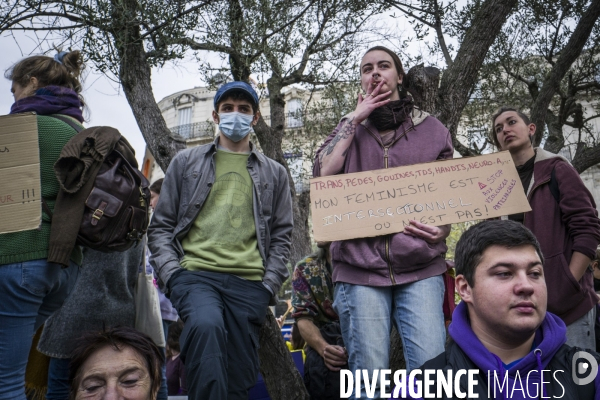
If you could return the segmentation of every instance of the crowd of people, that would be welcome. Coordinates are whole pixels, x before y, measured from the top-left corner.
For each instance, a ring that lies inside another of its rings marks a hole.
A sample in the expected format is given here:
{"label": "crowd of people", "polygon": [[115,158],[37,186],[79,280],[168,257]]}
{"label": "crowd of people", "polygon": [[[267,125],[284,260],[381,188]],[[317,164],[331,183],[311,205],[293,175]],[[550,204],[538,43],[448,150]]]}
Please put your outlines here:
{"label": "crowd of people", "polygon": [[[34,351],[47,356],[47,384],[41,389],[46,399],[166,399],[170,395],[186,395],[191,399],[246,399],[259,374],[259,334],[269,308],[289,275],[288,266],[293,224],[292,200],[286,168],[259,152],[248,136],[260,117],[258,93],[247,83],[236,81],[224,84],[216,92],[212,117],[220,130],[213,143],[183,150],[172,159],[164,178],[150,185],[152,217],[146,240],[123,252],[105,253],[74,245],[66,249],[55,246],[53,222],[64,216],[52,215],[59,191],[54,165],[66,143],[83,128],[82,59],[78,50],[22,59],[7,72],[15,100],[10,113],[36,112],[38,124],[42,196],[47,206],[39,229],[0,235],[0,399],[23,400],[38,393],[24,382]],[[575,379],[576,355],[585,350],[595,360],[598,295],[600,224],[594,200],[574,168],[563,158],[532,145],[536,127],[519,109],[504,107],[491,117],[491,139],[498,149],[510,152],[532,211],[478,223],[464,232],[455,249],[456,289],[461,298],[447,330],[443,310],[446,240],[452,227],[427,225],[413,220],[401,233],[316,244],[319,250],[296,264],[292,276],[293,349],[304,348],[304,383],[311,399],[340,399],[341,370],[374,372],[390,368],[390,333],[394,325],[400,336],[408,375],[414,370],[479,370],[478,398],[524,398],[552,397],[600,399],[600,378],[584,383]],[[416,107],[403,86],[404,70],[398,55],[381,45],[364,53],[359,68],[361,89],[355,110],[344,116],[316,153],[313,174],[318,177],[397,167],[453,158],[451,133],[439,120]],[[149,337],[135,329],[135,284],[140,270],[155,274],[166,346],[160,348]],[[491,397],[488,373],[508,374],[509,384]],[[526,388],[513,395],[517,375],[528,377]],[[367,393],[364,382],[352,388],[351,398],[361,398]],[[375,381],[374,399],[391,389]],[[554,379],[544,380],[543,370],[552,371]],[[423,385],[414,378],[408,385]],[[420,398],[403,392],[403,398]]]}

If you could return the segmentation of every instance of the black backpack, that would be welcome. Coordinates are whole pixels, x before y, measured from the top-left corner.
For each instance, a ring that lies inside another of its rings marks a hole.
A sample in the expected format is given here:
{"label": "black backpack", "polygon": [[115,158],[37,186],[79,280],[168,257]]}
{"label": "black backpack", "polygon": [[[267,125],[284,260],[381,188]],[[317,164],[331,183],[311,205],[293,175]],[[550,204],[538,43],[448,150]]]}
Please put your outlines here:
{"label": "black backpack", "polygon": [[[104,160],[94,180],[93,187],[85,202],[85,207],[77,238],[77,244],[103,252],[125,251],[141,240],[146,233],[149,222],[149,203],[150,197],[149,182],[137,168],[133,167],[119,151],[113,150]],[[67,117],[60,115],[51,116],[66,123],[79,133],[83,128]],[[44,211],[52,218],[52,214],[47,204],[43,202]],[[131,147],[124,137],[119,138],[126,146]]]}

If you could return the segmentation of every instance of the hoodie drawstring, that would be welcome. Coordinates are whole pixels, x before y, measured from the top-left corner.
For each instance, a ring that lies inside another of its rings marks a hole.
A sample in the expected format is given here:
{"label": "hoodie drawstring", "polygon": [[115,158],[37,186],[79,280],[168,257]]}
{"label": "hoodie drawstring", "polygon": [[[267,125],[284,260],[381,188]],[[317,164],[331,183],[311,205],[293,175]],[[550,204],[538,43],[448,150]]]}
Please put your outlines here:
{"label": "hoodie drawstring", "polygon": [[536,357],[537,362],[538,370],[540,374],[540,389],[541,387],[540,393],[541,397],[539,395],[538,398],[546,398],[545,397],[545,392],[543,383],[544,383],[542,375],[542,372],[543,368],[541,359],[542,351],[541,349],[537,348],[533,351]]}
{"label": "hoodie drawstring", "polygon": [[[500,359],[499,357],[495,356],[494,357],[496,360],[497,366],[500,372],[501,372],[501,376],[505,375],[506,374],[506,370],[504,368],[503,364]],[[506,400],[506,397],[504,396],[503,389],[502,390],[501,388],[500,393],[502,397],[502,400]],[[507,396],[508,394],[508,384],[507,386]],[[494,388],[494,395],[495,393],[495,386]]]}

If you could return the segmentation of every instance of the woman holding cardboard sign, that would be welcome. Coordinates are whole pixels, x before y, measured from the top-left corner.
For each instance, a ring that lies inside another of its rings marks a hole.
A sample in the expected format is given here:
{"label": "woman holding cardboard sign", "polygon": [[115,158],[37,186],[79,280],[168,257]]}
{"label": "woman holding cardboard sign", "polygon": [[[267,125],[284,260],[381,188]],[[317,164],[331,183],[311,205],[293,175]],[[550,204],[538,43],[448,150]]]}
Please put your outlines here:
{"label": "woman holding cardboard sign", "polygon": [[493,127],[492,139],[499,150],[509,150],[517,169],[532,211],[508,216],[508,218],[522,223],[536,235],[544,256],[544,271],[548,292],[548,311],[558,315],[567,325],[567,345],[595,349],[595,336],[594,331],[597,296],[594,291],[592,270],[588,267],[595,256],[600,237],[600,223],[594,199],[577,172],[565,158],[532,145],[536,127],[525,114],[514,108],[502,107],[491,119]]}
{"label": "woman holding cardboard sign", "polygon": [[[74,285],[82,259],[82,253],[77,245],[73,251],[69,268],[64,268],[60,265],[47,262],[51,220],[47,214],[43,213],[40,229],[11,233],[0,234],[0,399],[25,400],[24,380],[26,364],[34,333],[49,316],[60,307]],[[55,57],[39,56],[28,57],[18,62],[6,72],[5,76],[12,81],[12,91],[15,101],[11,108],[11,114],[33,112],[37,113],[42,197],[52,210],[59,190],[59,184],[54,172],[53,166],[66,142],[78,132],[69,124],[49,115],[58,115],[79,126],[83,121],[80,75],[83,67],[82,55],[78,51],[58,53]]]}
{"label": "woman holding cardboard sign", "polygon": [[[447,270],[443,255],[447,249],[444,241],[450,231],[450,226],[436,227],[412,221],[403,233],[333,242],[331,248],[335,282],[334,307],[339,314],[351,370],[389,368],[389,336],[392,319],[403,340],[407,370],[415,369],[444,350],[445,334],[442,308],[444,289],[442,275]],[[357,108],[344,118],[318,151],[313,176],[324,176],[345,173],[352,173],[428,162],[440,159],[452,158],[453,150],[450,133],[438,120],[413,106],[412,99],[403,93],[401,86],[404,74],[401,62],[397,55],[385,47],[379,46],[367,50],[360,64],[361,84],[364,94],[359,94]]]}

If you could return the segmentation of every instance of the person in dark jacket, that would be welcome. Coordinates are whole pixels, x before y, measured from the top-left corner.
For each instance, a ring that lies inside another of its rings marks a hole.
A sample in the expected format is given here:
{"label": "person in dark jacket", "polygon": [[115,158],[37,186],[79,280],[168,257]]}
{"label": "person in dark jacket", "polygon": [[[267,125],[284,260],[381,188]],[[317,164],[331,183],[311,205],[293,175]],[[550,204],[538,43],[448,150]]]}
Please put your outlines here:
{"label": "person in dark jacket", "polygon": [[[460,393],[469,390],[480,399],[524,399],[555,398],[591,400],[600,398],[600,377],[593,374],[600,355],[591,350],[584,350],[566,345],[566,326],[560,318],[546,310],[547,300],[547,288],[545,283],[544,260],[539,243],[531,231],[515,221],[491,220],[473,226],[463,234],[456,246],[456,287],[463,301],[456,308],[449,329],[450,339],[445,351],[422,366],[421,370],[441,370],[446,374],[451,371],[455,374],[460,370],[476,370],[474,378],[470,383],[466,374],[461,376],[459,385],[453,384],[453,393],[441,392],[443,399],[460,398]],[[579,373],[585,365],[590,366],[587,376]],[[429,386],[429,391],[438,394],[436,384]],[[418,396],[406,395],[402,398],[423,398]]]}
{"label": "person in dark jacket", "polygon": [[539,148],[534,148],[532,142],[536,127],[526,115],[516,109],[503,107],[493,117],[493,140],[499,149],[509,151],[517,168],[532,211],[508,216],[508,218],[522,223],[536,235],[545,258],[545,275],[548,288],[548,310],[560,317],[567,326],[567,344],[586,348],[595,348],[594,322],[598,297],[594,291],[592,271],[589,267],[596,254],[597,247],[600,242],[600,222],[593,197],[582,181],[577,171],[562,157]]}
{"label": "person in dark jacket", "polygon": [[[25,400],[24,378],[27,361],[34,333],[50,315],[60,308],[74,286],[82,260],[82,252],[79,246],[72,247],[66,255],[66,264],[69,268],[48,261],[51,224],[51,216],[44,211],[39,229],[0,234],[0,399]],[[80,125],[84,121],[82,110],[84,104],[81,96],[82,86],[80,80],[81,72],[84,66],[82,56],[79,51],[59,52],[54,57],[42,56],[28,57],[13,65],[4,76],[12,81],[12,91],[15,101],[10,110],[11,114],[33,112],[37,113],[37,124],[39,143],[41,195],[50,210],[54,211],[59,189],[59,184],[53,168],[63,147],[78,132],[67,123],[52,116],[58,115],[71,120],[73,124]]]}
{"label": "person in dark jacket", "polygon": [[260,117],[258,95],[248,83],[238,81],[226,83],[218,89],[214,99],[213,121],[219,124],[219,134],[213,143],[185,150],[177,154],[169,165],[148,233],[151,263],[159,277],[159,288],[164,289],[185,325],[181,337],[181,357],[185,364],[189,398],[194,399],[247,399],[249,390],[256,382],[259,370],[258,355],[259,332],[266,316],[268,306],[289,274],[286,264],[289,253],[293,226],[292,199],[286,170],[283,166],[260,153],[250,141],[249,133]]}

